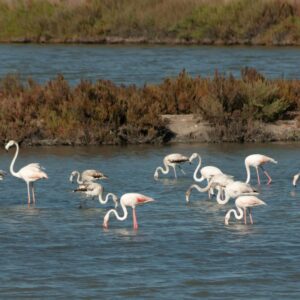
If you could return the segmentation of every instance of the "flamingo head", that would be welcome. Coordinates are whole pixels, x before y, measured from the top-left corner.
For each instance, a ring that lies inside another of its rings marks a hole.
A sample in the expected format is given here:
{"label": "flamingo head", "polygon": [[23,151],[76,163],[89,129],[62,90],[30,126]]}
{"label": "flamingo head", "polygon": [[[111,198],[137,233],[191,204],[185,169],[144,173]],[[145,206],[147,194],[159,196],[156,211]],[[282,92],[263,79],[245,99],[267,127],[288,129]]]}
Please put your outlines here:
{"label": "flamingo head", "polygon": [[154,179],[157,180],[158,178],[158,172],[156,168],[154,175]]}
{"label": "flamingo head", "polygon": [[76,175],[76,171],[73,171],[70,176],[69,180],[71,181],[69,182],[73,182],[73,177]]}
{"label": "flamingo head", "polygon": [[5,148],[8,152],[8,149],[16,143],[15,141],[11,140],[5,145]]}
{"label": "flamingo head", "polygon": [[113,196],[112,200],[113,200],[115,204],[115,208],[119,207],[118,206],[118,197],[114,195]]}
{"label": "flamingo head", "polygon": [[229,225],[230,214],[227,213],[225,216],[225,223],[224,221],[225,225]]}
{"label": "flamingo head", "polygon": [[108,229],[108,227],[109,215],[105,215],[103,222],[103,227],[104,229]]}
{"label": "flamingo head", "polygon": [[187,190],[185,194],[186,198],[186,202],[189,202],[190,192],[191,194],[190,190]]}
{"label": "flamingo head", "polygon": [[299,180],[300,173],[296,174],[293,178],[293,186],[296,186],[297,184],[298,178]]}
{"label": "flamingo head", "polygon": [[199,156],[199,154],[198,153],[194,153],[190,156],[189,161],[191,164],[193,160]]}

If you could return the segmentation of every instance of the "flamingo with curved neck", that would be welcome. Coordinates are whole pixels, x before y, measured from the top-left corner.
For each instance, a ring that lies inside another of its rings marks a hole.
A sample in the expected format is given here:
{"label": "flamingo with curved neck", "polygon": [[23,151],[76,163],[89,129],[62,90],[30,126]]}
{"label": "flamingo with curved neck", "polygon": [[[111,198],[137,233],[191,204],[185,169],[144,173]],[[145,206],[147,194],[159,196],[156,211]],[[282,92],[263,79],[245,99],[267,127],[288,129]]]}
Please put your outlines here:
{"label": "flamingo with curved neck", "polygon": [[159,171],[160,172],[163,174],[168,174],[170,170],[170,167],[172,167],[174,171],[174,175],[176,179],[177,177],[176,170],[176,166],[178,166],[182,173],[185,174],[180,165],[181,164],[185,162],[191,162],[192,155],[190,158],[181,154],[177,153],[172,153],[174,154],[170,154],[164,157],[163,161],[164,167],[157,167],[154,174],[154,179],[158,179],[159,175]]}
{"label": "flamingo with curved neck", "polygon": [[189,200],[190,194],[192,189],[196,189],[200,192],[206,192],[210,190],[212,188],[217,188],[221,190],[222,191],[229,183],[233,182],[233,176],[228,175],[221,173],[223,174],[218,174],[214,176],[211,177],[207,186],[203,188],[196,184],[191,185],[187,191],[186,192],[186,201],[189,202]]}
{"label": "flamingo with curved neck", "polygon": [[104,198],[103,192],[104,194],[104,189],[102,185],[98,183],[90,182],[89,182],[79,186],[78,188],[73,191],[76,192],[83,192],[89,197],[98,197],[99,203],[101,204],[105,204],[109,201],[110,196],[115,205],[115,209],[118,205],[118,198],[115,194],[111,193],[107,193],[104,200],[103,196]]}
{"label": "flamingo with curved neck", "polygon": [[266,205],[266,203],[258,198],[254,196],[241,196],[236,199],[235,203],[236,205],[236,209],[231,209],[226,213],[225,218],[225,225],[229,225],[229,221],[231,217],[231,214],[234,214],[234,216],[237,220],[241,220],[244,216],[244,223],[247,224],[247,217],[246,219],[247,210],[249,210],[250,223],[253,224],[252,212],[252,208],[258,206],[262,205]]}
{"label": "flamingo with curved neck", "polygon": [[127,217],[128,215],[127,206],[128,206],[132,208],[133,216],[133,226],[134,230],[138,230],[138,225],[136,211],[136,206],[150,202],[154,201],[155,200],[147,196],[137,193],[125,193],[120,199],[120,204],[122,208],[123,212],[123,216],[120,216],[116,209],[112,209],[108,211],[104,217],[103,222],[103,226],[106,230],[108,228],[108,224],[109,220],[111,214],[114,214],[116,218],[120,221],[124,221]]}
{"label": "flamingo with curved neck", "polygon": [[230,183],[225,187],[224,192],[225,198],[221,200],[221,194],[222,192],[220,188],[217,195],[217,200],[218,204],[224,205],[225,204],[232,198],[236,198],[240,196],[248,196],[260,194],[255,189],[248,184],[240,181],[235,181],[231,183]]}
{"label": "flamingo with curved neck", "polygon": [[19,147],[18,143],[12,140],[5,145],[5,150],[6,148],[7,152],[10,147],[14,146],[16,147],[16,151],[14,156],[10,165],[10,173],[15,177],[23,179],[26,183],[27,184],[28,198],[28,204],[30,205],[31,201],[30,196],[30,189],[32,193],[33,204],[34,202],[35,204],[35,196],[33,183],[38,180],[43,178],[48,179],[48,178],[47,174],[43,171],[41,166],[37,163],[32,163],[27,165],[22,168],[17,172],[14,171],[14,165],[19,153]]}
{"label": "flamingo with curved neck", "polygon": [[275,164],[279,163],[278,162],[272,158],[264,155],[258,154],[254,154],[247,156],[245,159],[245,164],[247,176],[246,183],[249,183],[250,181],[251,174],[250,170],[250,166],[255,168],[256,170],[258,183],[260,186],[260,179],[259,172],[258,168],[260,168],[266,176],[268,179],[267,185],[268,183],[269,185],[272,181],[272,179],[268,173],[264,168],[263,165],[269,162],[271,162]]}
{"label": "flamingo with curved neck", "polygon": [[72,171],[72,172],[69,179],[72,183],[74,177],[78,179],[76,180],[78,184],[82,184],[86,182],[94,181],[100,179],[107,179],[108,177],[99,171],[95,170],[86,170],[81,173],[80,172],[75,170],[76,171]]}

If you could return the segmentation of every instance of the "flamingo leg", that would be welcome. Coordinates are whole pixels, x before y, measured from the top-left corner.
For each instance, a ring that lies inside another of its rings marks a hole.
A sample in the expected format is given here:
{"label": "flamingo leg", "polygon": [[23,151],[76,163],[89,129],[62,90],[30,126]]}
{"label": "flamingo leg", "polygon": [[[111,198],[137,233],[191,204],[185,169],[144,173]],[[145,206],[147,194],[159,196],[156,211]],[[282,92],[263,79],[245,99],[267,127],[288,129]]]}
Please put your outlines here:
{"label": "flamingo leg", "polygon": [[252,211],[250,207],[249,209],[249,215],[251,224],[253,224]]}
{"label": "flamingo leg", "polygon": [[176,168],[176,166],[173,166],[175,178],[177,179]]}
{"label": "flamingo leg", "polygon": [[33,183],[31,183],[32,195],[33,203],[35,203],[35,196],[34,187]]}
{"label": "flamingo leg", "polygon": [[179,164],[179,168],[181,172],[185,175],[186,174],[180,165]]}
{"label": "flamingo leg", "polygon": [[244,223],[246,226],[247,222],[247,218],[246,214],[247,212],[245,207],[244,209]]}
{"label": "flamingo leg", "polygon": [[260,182],[260,178],[259,174],[258,167],[256,167],[257,177],[258,182],[259,186],[261,183]]}
{"label": "flamingo leg", "polygon": [[272,181],[272,179],[266,170],[261,166],[260,166],[262,170],[268,179],[268,183],[266,184],[270,184]]}
{"label": "flamingo leg", "polygon": [[138,228],[138,224],[137,219],[136,212],[135,208],[132,208],[133,212],[133,226],[134,230],[137,230]]}
{"label": "flamingo leg", "polygon": [[29,206],[31,201],[30,196],[30,184],[28,181],[27,185],[28,199],[28,204]]}

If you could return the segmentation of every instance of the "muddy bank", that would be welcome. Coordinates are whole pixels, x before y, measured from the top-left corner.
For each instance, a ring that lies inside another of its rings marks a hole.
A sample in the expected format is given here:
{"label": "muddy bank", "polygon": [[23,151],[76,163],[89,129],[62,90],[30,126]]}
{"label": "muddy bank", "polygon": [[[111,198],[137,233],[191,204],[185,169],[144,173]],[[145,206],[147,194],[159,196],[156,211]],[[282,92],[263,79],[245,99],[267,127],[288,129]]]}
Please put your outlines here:
{"label": "muddy bank", "polygon": [[[227,142],[224,140],[220,139],[216,133],[216,129],[213,125],[206,121],[199,115],[187,114],[189,115],[163,115],[162,117],[167,123],[167,127],[173,134],[169,142],[172,143],[190,143],[194,142],[213,143]],[[297,119],[292,120],[280,120],[271,124],[261,122],[256,125],[257,134],[252,137],[252,142],[281,142],[300,141],[300,129],[297,124]]]}

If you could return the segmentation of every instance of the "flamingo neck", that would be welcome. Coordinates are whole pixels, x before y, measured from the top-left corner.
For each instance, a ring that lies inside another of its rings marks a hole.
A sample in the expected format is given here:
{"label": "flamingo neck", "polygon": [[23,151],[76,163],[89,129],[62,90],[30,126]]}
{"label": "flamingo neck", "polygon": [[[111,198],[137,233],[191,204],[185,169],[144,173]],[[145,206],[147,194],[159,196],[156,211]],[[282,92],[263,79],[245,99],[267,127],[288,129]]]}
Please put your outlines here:
{"label": "flamingo neck", "polygon": [[164,167],[158,167],[156,170],[157,174],[159,170],[160,171],[164,174],[168,174],[169,172],[169,167],[165,162],[164,165],[165,169],[162,168]]}
{"label": "flamingo neck", "polygon": [[111,214],[114,214],[116,218],[120,221],[124,221],[127,218],[128,214],[127,208],[121,199],[120,203],[123,210],[124,215],[121,217],[118,213],[116,209],[112,209],[108,211],[104,218],[104,220],[107,224],[109,220]]}
{"label": "flamingo neck", "polygon": [[193,189],[193,188],[198,190],[200,192],[207,192],[211,187],[213,183],[213,181],[210,181],[207,186],[203,188],[196,184],[191,185],[189,189],[187,190],[190,191]]}
{"label": "flamingo neck", "polygon": [[[232,212],[237,220],[238,220],[242,219],[244,214],[243,210],[239,207],[236,208],[238,209],[232,209],[228,211],[225,217],[226,223],[226,225],[228,225]],[[238,210],[238,214],[237,212]]]}
{"label": "flamingo neck", "polygon": [[247,176],[246,183],[249,183],[250,181],[250,167],[248,163],[246,161],[245,164]]}
{"label": "flamingo neck", "polygon": [[19,152],[19,145],[16,143],[13,144],[16,146],[16,151],[14,156],[10,165],[10,173],[14,176],[20,178],[20,176],[17,171],[16,173],[14,170],[14,165]]}
{"label": "flamingo neck", "polygon": [[224,205],[225,204],[229,201],[230,197],[227,191],[226,190],[225,188],[225,199],[222,200],[221,197],[222,192],[222,188],[221,187],[218,189],[217,200],[218,204]]}
{"label": "flamingo neck", "polygon": [[101,185],[100,192],[98,198],[100,203],[102,204],[106,204],[108,201],[110,196],[111,198],[112,196],[112,200],[114,200],[115,195],[112,193],[108,193],[105,197],[105,199],[103,199],[104,188]]}
{"label": "flamingo neck", "polygon": [[197,166],[195,170],[193,175],[193,179],[197,182],[201,182],[203,179],[202,177],[197,177],[197,173],[199,172],[201,166],[202,160],[199,154],[198,157],[199,161]]}
{"label": "flamingo neck", "polygon": [[[83,184],[83,182],[81,178],[80,180],[80,175],[79,171],[75,171],[74,173],[74,177],[78,176],[77,177],[77,180],[76,180],[78,184]],[[72,178],[73,180],[73,175]]]}

